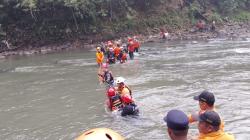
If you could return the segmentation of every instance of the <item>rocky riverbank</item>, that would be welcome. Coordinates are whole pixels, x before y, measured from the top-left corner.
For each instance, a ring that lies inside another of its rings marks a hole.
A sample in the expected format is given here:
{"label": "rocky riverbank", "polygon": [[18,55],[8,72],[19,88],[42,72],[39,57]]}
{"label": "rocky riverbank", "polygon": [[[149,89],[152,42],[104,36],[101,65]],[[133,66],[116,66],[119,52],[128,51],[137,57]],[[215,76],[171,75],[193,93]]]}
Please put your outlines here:
{"label": "rocky riverbank", "polygon": [[[250,36],[250,22],[246,23],[229,23],[229,22],[222,25],[216,27],[216,30],[212,32],[210,31],[202,31],[204,32],[195,31],[192,29],[177,30],[170,32],[169,31],[169,36],[165,39],[168,40],[205,40],[215,38],[223,38],[230,39],[247,40]],[[82,48],[89,49],[94,48],[100,44],[100,42],[90,43],[85,43],[88,42],[93,42],[91,41],[85,41],[79,39],[62,43],[45,45],[40,47],[35,48],[31,46],[24,49],[22,49],[7,51],[0,53],[0,59],[4,59],[9,57],[18,55],[19,56],[29,56],[37,54],[41,54],[56,53],[61,51],[65,51],[79,49],[84,49]],[[160,29],[156,28],[158,29],[153,29],[149,35],[138,35],[138,39],[143,43],[148,42],[157,42],[161,40],[160,37],[159,32],[160,34]],[[126,37],[123,37],[122,40],[126,40]]]}

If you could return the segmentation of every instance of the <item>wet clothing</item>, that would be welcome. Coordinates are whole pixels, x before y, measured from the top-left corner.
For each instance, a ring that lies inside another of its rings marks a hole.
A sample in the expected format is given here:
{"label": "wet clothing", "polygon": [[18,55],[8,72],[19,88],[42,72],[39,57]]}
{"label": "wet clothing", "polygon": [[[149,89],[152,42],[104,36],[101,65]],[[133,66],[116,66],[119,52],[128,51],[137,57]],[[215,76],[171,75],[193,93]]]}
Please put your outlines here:
{"label": "wet clothing", "polygon": [[199,136],[198,140],[235,140],[234,136],[226,133],[220,130],[219,131],[210,133],[208,134],[203,134]]}
{"label": "wet clothing", "polygon": [[121,95],[119,96],[124,96],[122,95],[129,94],[132,98],[132,93],[131,89],[127,86],[126,85],[121,88],[118,88],[117,92]]}
{"label": "wet clothing", "polygon": [[122,101],[119,95],[116,95],[114,96],[109,99],[110,101],[110,106],[109,106],[111,111],[118,110],[122,108]]}
{"label": "wet clothing", "polygon": [[115,57],[118,59],[116,60],[120,60],[118,57],[121,51],[122,50],[118,47],[115,47],[114,51]]}
{"label": "wet clothing", "polygon": [[114,79],[112,73],[109,71],[105,71],[103,77],[103,81],[110,85],[113,85],[114,81]]}
{"label": "wet clothing", "polygon": [[135,50],[135,52],[139,52],[140,44],[138,41],[134,41],[133,43]]}
{"label": "wet clothing", "polygon": [[139,114],[139,110],[137,106],[138,105],[133,104],[135,103],[131,103],[127,105],[125,105],[122,109],[121,116],[134,115],[138,115]]}
{"label": "wet clothing", "polygon": [[125,52],[121,54],[121,58],[120,63],[125,63],[127,60],[127,54]]}
{"label": "wet clothing", "polygon": [[96,55],[96,63],[97,61],[98,65],[101,65],[102,64],[104,59],[104,55],[103,52],[97,52]]}
{"label": "wet clothing", "polygon": [[132,61],[134,58],[134,52],[129,52],[129,56]]}
{"label": "wet clothing", "polygon": [[134,59],[134,49],[135,51],[134,43],[132,43],[128,45],[128,50],[129,56],[131,60]]}
{"label": "wet clothing", "polygon": [[114,64],[115,62],[115,56],[114,52],[109,51],[107,55],[108,63],[110,64]]}

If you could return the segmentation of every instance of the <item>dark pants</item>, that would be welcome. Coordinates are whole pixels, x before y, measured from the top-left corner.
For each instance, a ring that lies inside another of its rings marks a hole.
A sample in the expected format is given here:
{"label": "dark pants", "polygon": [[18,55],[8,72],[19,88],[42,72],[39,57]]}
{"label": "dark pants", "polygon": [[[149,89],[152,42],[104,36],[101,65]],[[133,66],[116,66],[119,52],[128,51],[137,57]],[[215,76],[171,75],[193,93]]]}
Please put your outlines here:
{"label": "dark pants", "polygon": [[135,52],[139,52],[139,48],[135,48]]}
{"label": "dark pants", "polygon": [[129,52],[129,56],[132,61],[134,58],[134,52]]}

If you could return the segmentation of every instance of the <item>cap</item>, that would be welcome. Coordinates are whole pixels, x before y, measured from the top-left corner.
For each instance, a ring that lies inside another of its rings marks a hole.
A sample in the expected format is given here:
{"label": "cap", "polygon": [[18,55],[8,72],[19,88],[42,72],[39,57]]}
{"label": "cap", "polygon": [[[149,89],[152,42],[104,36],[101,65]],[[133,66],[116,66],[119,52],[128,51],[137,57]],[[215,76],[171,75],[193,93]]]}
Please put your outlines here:
{"label": "cap", "polygon": [[208,91],[203,91],[200,95],[196,96],[194,96],[194,100],[197,100],[205,102],[210,105],[213,105],[215,101],[215,99],[214,94]]}
{"label": "cap", "polygon": [[167,124],[167,127],[174,130],[186,130],[190,127],[188,125],[189,123],[187,115],[183,112],[179,110],[171,110],[171,112],[170,110],[164,118],[164,120]]}
{"label": "cap", "polygon": [[221,120],[219,114],[214,111],[206,111],[206,112],[201,114],[199,117],[199,121],[202,121],[207,123],[213,126],[219,126],[221,124]]}

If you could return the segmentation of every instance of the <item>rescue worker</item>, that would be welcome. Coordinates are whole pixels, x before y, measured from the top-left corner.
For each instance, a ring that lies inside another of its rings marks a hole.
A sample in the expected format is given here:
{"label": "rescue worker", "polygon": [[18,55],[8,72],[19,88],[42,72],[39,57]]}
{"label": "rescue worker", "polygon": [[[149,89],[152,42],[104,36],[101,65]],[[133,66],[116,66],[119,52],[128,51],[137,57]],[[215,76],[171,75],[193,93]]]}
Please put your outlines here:
{"label": "rescue worker", "polygon": [[107,62],[110,64],[115,64],[116,60],[115,62],[115,56],[114,51],[112,47],[110,47],[107,55]]}
{"label": "rescue worker", "polygon": [[120,61],[120,59],[119,55],[121,51],[120,44],[119,46],[118,42],[114,49],[114,54],[116,59]]}
{"label": "rescue worker", "polygon": [[[203,114],[205,112],[210,110],[211,111],[215,111],[214,102],[215,104],[215,98],[213,93],[205,90],[206,91],[201,92],[201,94],[197,96],[194,97],[194,100],[198,100],[199,102],[200,111],[196,113],[193,113],[188,116],[189,120],[190,123],[197,122],[199,117],[199,115]],[[223,120],[220,127],[222,131],[224,128],[224,123]]]}
{"label": "rescue worker", "polygon": [[134,51],[137,52],[139,52],[140,44],[138,40],[137,41],[136,36],[134,36],[133,44],[135,49]]}
{"label": "rescue worker", "polygon": [[104,55],[103,52],[102,52],[100,47],[97,47],[96,50],[97,50],[96,55],[96,61],[99,67],[100,65],[101,67],[101,63],[102,64],[104,59]]}
{"label": "rescue worker", "polygon": [[221,129],[220,131],[221,120],[219,114],[214,111],[207,111],[205,112],[199,116],[199,120],[198,127],[200,134],[198,138],[198,140],[235,140],[234,136],[224,132]]}
{"label": "rescue worker", "polygon": [[121,114],[121,116],[133,115],[137,115],[139,114],[139,110],[137,106],[132,99],[131,95],[127,94],[126,94],[122,96],[121,97],[123,103],[123,107],[121,111],[122,111]]}
{"label": "rescue worker", "polygon": [[166,122],[168,129],[167,129],[169,137],[172,139],[170,140],[187,140],[187,136],[189,127],[189,123],[187,115],[183,112],[179,110],[170,110],[164,118],[165,123]]}
{"label": "rescue worker", "polygon": [[131,96],[132,96],[132,92],[130,88],[129,87],[125,85],[125,79],[122,77],[118,77],[115,82],[116,82],[117,86],[117,89],[116,89],[120,96],[122,97],[122,96],[127,94]]}
{"label": "rescue worker", "polygon": [[121,57],[120,62],[121,63],[125,63],[127,60],[127,55],[125,51],[123,51],[125,50],[121,51],[119,57]]}
{"label": "rescue worker", "polygon": [[107,104],[111,112],[112,111],[121,109],[123,104],[122,105],[122,101],[120,95],[116,94],[116,92],[114,88],[112,87],[110,87],[107,91],[106,96],[107,94],[108,100]]}
{"label": "rescue worker", "polygon": [[130,40],[129,44],[128,45],[128,51],[130,59],[133,60],[134,58],[135,44],[134,46],[133,40]]}
{"label": "rescue worker", "polygon": [[92,129],[85,132],[75,139],[76,140],[125,140],[125,138],[121,136],[121,135],[114,131],[110,129],[106,128],[94,128],[96,129]]}
{"label": "rescue worker", "polygon": [[101,67],[102,69],[102,73],[97,74],[103,79],[100,80],[104,83],[106,83],[110,86],[113,86],[114,84],[114,78],[111,71],[109,70],[108,69],[108,64],[107,63],[103,63]]}

